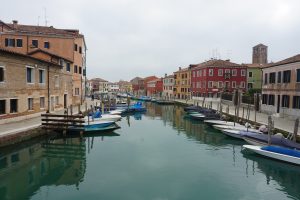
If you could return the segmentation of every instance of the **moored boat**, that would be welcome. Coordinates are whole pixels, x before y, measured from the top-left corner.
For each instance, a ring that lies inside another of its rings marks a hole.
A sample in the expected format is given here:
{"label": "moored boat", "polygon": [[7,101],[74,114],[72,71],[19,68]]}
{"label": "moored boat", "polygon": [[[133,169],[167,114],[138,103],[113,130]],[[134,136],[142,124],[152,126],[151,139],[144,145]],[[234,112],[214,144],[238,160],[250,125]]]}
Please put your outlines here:
{"label": "moored boat", "polygon": [[298,165],[300,165],[300,151],[286,148],[282,147],[272,146],[266,146],[260,147],[262,146],[248,145],[243,145],[243,147],[256,153],[270,158],[286,162]]}

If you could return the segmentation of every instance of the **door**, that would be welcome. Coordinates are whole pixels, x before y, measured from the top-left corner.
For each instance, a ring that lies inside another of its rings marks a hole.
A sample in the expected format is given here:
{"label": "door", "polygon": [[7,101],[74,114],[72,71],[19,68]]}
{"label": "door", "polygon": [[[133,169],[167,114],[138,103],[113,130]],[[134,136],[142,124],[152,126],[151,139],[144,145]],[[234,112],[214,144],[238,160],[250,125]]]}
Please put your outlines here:
{"label": "door", "polygon": [[277,98],[277,113],[280,113],[280,95],[278,95]]}
{"label": "door", "polygon": [[64,94],[64,108],[67,108],[67,94]]}

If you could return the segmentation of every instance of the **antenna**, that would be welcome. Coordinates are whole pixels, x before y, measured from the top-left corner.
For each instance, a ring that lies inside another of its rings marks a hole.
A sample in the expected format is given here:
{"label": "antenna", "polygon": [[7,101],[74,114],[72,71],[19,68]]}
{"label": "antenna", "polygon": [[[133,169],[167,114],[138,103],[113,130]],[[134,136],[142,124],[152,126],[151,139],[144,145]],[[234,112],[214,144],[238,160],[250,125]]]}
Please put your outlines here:
{"label": "antenna", "polygon": [[44,6],[44,16],[45,22],[45,26],[47,26],[47,24],[49,21],[47,19],[47,10]]}
{"label": "antenna", "polygon": [[37,26],[39,26],[40,16],[38,16],[38,21]]}

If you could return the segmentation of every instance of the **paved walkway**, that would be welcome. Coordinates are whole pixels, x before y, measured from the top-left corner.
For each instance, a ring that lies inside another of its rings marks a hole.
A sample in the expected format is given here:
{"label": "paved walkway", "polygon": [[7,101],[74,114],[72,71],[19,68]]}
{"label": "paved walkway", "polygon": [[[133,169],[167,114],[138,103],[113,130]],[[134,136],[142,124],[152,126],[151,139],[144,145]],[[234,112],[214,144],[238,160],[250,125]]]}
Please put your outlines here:
{"label": "paved walkway", "polygon": [[[37,117],[36,117],[24,120],[3,124],[0,125],[0,137],[6,136],[8,135],[15,134],[33,129],[39,127],[41,124],[41,117],[39,116]],[[97,101],[98,106],[100,102],[99,100],[92,101],[89,99],[86,100],[89,109],[90,105],[95,105]],[[78,113],[78,106],[74,106],[73,109],[73,113]],[[52,113],[59,114],[63,114],[64,112],[64,110],[59,110]],[[81,106],[81,110],[84,111],[85,111],[85,103]]]}
{"label": "paved walkway", "polygon": [[[277,117],[273,116],[272,118],[274,121],[274,127],[281,130],[291,133],[295,132],[294,131],[295,120],[294,120],[287,118]],[[268,124],[268,115],[269,114],[256,112],[256,122],[257,122],[261,124]],[[202,100],[190,100],[186,102],[186,100],[175,100],[181,103],[194,104],[198,102],[200,106],[201,104],[202,106]],[[254,110],[250,110],[250,115],[249,120],[254,121],[255,121],[255,114]],[[212,101],[212,108],[214,109],[218,109],[219,102],[217,101]],[[229,106],[229,110],[229,114],[234,115],[235,115],[235,111],[234,106]],[[223,112],[226,112],[226,109],[228,106],[227,104],[222,102]],[[242,112],[243,108],[239,108],[239,117],[242,117]],[[245,118],[247,110],[245,107],[244,112],[244,118]],[[298,134],[300,137],[300,126],[298,129]],[[206,102],[204,103],[210,105],[210,102]]]}

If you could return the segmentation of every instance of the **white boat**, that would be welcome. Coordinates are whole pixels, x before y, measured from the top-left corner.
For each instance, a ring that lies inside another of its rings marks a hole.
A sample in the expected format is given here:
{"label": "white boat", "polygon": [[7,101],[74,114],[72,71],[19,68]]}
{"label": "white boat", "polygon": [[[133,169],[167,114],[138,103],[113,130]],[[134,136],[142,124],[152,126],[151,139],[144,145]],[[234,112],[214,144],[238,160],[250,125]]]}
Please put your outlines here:
{"label": "white boat", "polygon": [[300,151],[295,150],[282,147],[268,146],[260,147],[262,146],[247,145],[243,145],[243,147],[256,153],[261,155],[275,159],[282,161],[291,163],[295,164],[300,165]]}
{"label": "white boat", "polygon": [[229,126],[240,125],[240,124],[229,121],[219,120],[204,120],[204,122],[205,122],[212,125],[214,124],[221,125],[228,125]]}
{"label": "white boat", "polygon": [[[98,118],[92,118],[91,116],[89,120],[91,121],[115,121],[115,122],[120,120],[121,118],[121,116],[120,115],[104,114],[102,115]],[[87,115],[85,118],[85,121],[87,121],[88,119]]]}
{"label": "white boat", "polygon": [[109,110],[109,114],[112,115],[121,115],[124,110],[119,109],[110,111]]}
{"label": "white boat", "polygon": [[246,126],[239,124],[234,125],[236,126],[222,125],[218,125],[217,124],[213,125],[214,128],[219,130],[228,129],[234,130],[245,131],[257,132],[260,133],[260,131],[255,129],[244,127]]}
{"label": "white boat", "polygon": [[243,139],[243,137],[240,133],[240,130],[227,129],[223,129],[221,130],[222,132],[223,133],[231,137],[238,138],[239,139]]}

